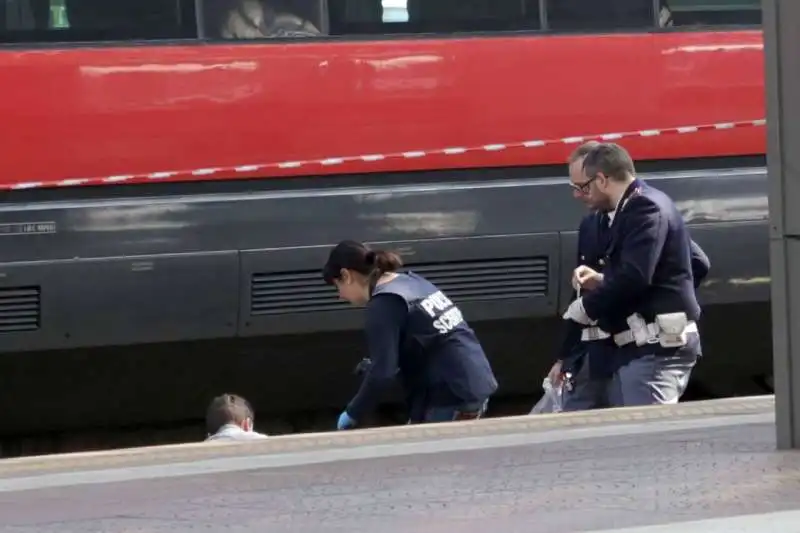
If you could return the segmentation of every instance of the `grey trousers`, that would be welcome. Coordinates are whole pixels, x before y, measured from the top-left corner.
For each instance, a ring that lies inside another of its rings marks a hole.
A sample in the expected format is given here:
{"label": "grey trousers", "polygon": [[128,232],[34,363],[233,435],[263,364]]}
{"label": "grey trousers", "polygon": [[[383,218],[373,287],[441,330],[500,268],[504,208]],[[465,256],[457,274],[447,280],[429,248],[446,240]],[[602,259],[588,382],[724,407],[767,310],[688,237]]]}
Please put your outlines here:
{"label": "grey trousers", "polygon": [[610,379],[591,379],[590,374],[588,357],[574,378],[572,391],[564,393],[564,411],[578,411],[608,407],[626,407],[677,403],[686,390],[692,372],[697,362],[700,351],[700,336],[694,335],[685,347],[674,349],[671,354],[647,354],[634,359],[617,369]]}
{"label": "grey trousers", "polygon": [[674,355],[659,355],[649,354],[633,360],[616,371],[612,379],[610,402],[613,406],[639,406],[677,403],[686,390],[690,377],[698,358],[695,354],[680,350]]}

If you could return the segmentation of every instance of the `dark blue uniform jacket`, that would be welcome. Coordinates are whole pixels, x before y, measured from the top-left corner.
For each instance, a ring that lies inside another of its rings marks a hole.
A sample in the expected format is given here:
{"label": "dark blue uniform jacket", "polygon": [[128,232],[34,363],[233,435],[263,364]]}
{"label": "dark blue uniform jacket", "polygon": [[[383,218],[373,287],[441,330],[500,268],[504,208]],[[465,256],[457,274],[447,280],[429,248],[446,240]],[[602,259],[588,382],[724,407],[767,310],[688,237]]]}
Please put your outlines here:
{"label": "dark blue uniform jacket", "polygon": [[[685,312],[689,320],[698,320],[701,312],[696,296],[695,283],[692,266],[692,242],[681,213],[667,195],[639,180],[634,180],[626,190],[617,208],[610,230],[605,256],[604,281],[600,286],[582,297],[584,308],[590,319],[596,320],[599,327],[612,335],[629,329],[626,318],[637,312],[649,323],[654,321],[656,315],[664,313]],[[632,344],[622,348],[624,352],[632,349],[631,357],[659,350],[660,345],[650,345],[639,348]]]}
{"label": "dark blue uniform jacket", "polygon": [[[594,378],[607,377],[611,371],[610,354],[615,347],[610,341],[594,341],[586,343],[581,342],[580,337],[583,326],[569,320],[565,325],[564,335],[558,356],[564,363],[564,370],[576,374],[584,360],[584,354],[590,358],[590,372]],[[578,240],[578,265],[585,265],[599,272],[603,272],[612,229],[609,225],[609,216],[600,212],[593,212],[583,218],[580,225]],[[710,270],[710,261],[700,246],[690,239],[691,268],[694,288],[698,288]],[[578,295],[573,292],[573,299]]]}

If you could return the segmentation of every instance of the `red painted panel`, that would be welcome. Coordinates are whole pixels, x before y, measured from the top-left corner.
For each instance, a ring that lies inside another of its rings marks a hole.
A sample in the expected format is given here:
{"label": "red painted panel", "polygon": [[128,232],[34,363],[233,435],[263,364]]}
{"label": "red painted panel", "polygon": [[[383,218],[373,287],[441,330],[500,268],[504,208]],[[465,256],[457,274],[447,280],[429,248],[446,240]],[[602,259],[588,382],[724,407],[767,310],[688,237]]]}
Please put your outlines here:
{"label": "red painted panel", "polygon": [[[447,40],[403,40],[350,43],[238,43],[233,45],[10,51],[0,52],[0,86],[4,87],[0,110],[5,121],[0,136],[5,157],[0,183],[40,181],[218,167],[514,142],[598,133],[672,127],[763,118],[765,114],[762,37],[757,31],[587,36],[541,36]],[[656,159],[765,153],[764,128],[747,128],[625,141],[636,158]],[[570,147],[558,146],[532,150],[335,165],[322,169],[321,173],[561,163]],[[308,172],[302,169],[256,174],[261,177]]]}

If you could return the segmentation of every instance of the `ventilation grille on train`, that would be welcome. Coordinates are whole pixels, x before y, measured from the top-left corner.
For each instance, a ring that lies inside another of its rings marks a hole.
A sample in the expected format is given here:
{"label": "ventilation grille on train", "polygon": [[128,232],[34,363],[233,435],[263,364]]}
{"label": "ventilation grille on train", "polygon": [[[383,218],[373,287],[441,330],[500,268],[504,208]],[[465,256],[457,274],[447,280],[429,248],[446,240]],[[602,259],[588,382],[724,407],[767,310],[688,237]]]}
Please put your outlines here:
{"label": "ventilation grille on train", "polygon": [[533,258],[516,258],[467,261],[457,263],[409,265],[409,269],[425,277],[436,285],[452,300],[456,303],[481,300],[514,299],[546,295],[548,287],[548,257],[535,257]]}
{"label": "ventilation grille on train", "polygon": [[[513,299],[547,295],[548,285],[548,259],[543,257],[437,263],[411,264],[408,268],[432,281],[456,303],[502,299]],[[347,304],[338,300],[335,288],[324,285],[318,270],[284,273],[257,273],[252,275],[251,284],[251,316],[327,311],[346,308]]]}
{"label": "ventilation grille on train", "polygon": [[298,312],[313,312],[333,310],[343,308],[347,305],[338,300],[336,289],[323,283],[319,270],[310,271],[283,273],[253,274],[251,281],[251,316],[293,313]]}
{"label": "ventilation grille on train", "polygon": [[40,287],[13,287],[11,288],[0,288],[0,333],[31,331],[37,330],[40,326]]}

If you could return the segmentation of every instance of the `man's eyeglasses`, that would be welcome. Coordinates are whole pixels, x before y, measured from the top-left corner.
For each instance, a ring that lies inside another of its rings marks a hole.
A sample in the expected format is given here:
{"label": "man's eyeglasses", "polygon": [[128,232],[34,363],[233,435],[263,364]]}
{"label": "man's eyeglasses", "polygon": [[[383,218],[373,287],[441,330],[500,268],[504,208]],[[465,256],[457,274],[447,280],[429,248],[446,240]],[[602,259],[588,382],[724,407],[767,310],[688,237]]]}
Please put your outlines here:
{"label": "man's eyeglasses", "polygon": [[575,191],[583,195],[584,195],[589,193],[591,184],[599,177],[595,176],[580,184],[576,184],[570,181],[570,187]]}

